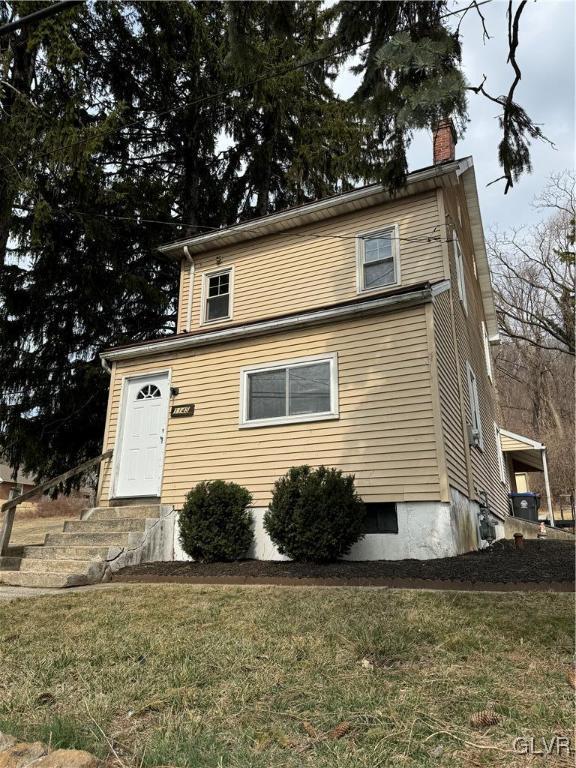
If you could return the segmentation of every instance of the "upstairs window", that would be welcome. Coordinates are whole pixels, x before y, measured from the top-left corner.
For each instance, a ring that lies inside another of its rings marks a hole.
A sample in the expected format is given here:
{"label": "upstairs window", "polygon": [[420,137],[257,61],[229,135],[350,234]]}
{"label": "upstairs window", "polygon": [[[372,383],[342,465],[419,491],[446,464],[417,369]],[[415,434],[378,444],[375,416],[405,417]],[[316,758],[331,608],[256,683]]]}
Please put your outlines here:
{"label": "upstairs window", "polygon": [[476,376],[471,366],[467,363],[467,369],[469,393],[470,409],[472,436],[472,444],[476,445],[481,451],[484,447],[483,438],[481,414],[478,391],[477,380]]}
{"label": "upstairs window", "polygon": [[204,323],[231,318],[231,307],[232,285],[233,280],[232,269],[228,269],[204,275],[204,282],[203,289],[204,293],[203,312],[203,321]]}
{"label": "upstairs window", "polygon": [[467,302],[465,281],[464,272],[464,260],[462,251],[455,231],[453,235],[454,254],[456,271],[456,275],[459,297],[465,312],[467,313]]}
{"label": "upstairs window", "polygon": [[358,292],[369,291],[399,284],[398,247],[398,236],[396,227],[390,227],[380,231],[358,236],[357,242],[358,272]]}
{"label": "upstairs window", "polygon": [[334,418],[338,417],[336,355],[319,358],[303,358],[285,363],[262,367],[250,367],[243,370],[241,375],[242,403],[241,426],[259,426]]}

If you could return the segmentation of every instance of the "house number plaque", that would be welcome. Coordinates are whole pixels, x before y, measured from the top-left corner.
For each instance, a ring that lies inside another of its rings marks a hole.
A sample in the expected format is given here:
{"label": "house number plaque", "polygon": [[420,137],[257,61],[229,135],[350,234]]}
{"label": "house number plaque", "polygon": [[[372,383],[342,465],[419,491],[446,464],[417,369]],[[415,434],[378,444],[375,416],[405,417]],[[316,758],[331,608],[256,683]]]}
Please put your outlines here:
{"label": "house number plaque", "polygon": [[171,411],[171,417],[185,417],[194,415],[195,405],[194,403],[184,404],[176,405],[172,406]]}

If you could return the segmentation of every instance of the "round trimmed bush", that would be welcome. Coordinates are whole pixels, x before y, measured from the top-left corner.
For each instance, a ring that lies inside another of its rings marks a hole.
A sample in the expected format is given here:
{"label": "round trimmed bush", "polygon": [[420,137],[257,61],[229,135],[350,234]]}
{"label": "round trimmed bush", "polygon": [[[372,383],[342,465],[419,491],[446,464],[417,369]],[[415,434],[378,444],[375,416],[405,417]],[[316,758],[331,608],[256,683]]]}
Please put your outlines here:
{"label": "round trimmed bush", "polygon": [[351,547],[362,535],[362,526],[365,516],[365,506],[355,489],[354,476],[344,475],[339,470],[323,467],[313,470],[309,466],[291,467],[286,475],[275,483],[271,504],[264,517],[264,526],[280,553],[298,561],[326,562],[335,560],[348,553]]}
{"label": "round trimmed bush", "polygon": [[180,526],[180,541],[185,552],[195,560],[207,562],[240,560],[245,555],[253,540],[252,520],[249,508],[253,498],[248,490],[237,484],[220,480],[201,482],[189,492],[179,516]]}

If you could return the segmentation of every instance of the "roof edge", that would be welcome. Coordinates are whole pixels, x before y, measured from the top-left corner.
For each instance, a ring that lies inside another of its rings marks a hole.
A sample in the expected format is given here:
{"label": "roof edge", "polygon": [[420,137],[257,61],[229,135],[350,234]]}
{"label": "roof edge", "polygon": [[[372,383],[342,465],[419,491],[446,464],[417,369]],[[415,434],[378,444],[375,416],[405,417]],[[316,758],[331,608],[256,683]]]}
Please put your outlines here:
{"label": "roof edge", "polygon": [[266,320],[249,323],[202,333],[187,333],[174,338],[169,337],[146,343],[107,350],[99,354],[101,359],[110,362],[118,360],[135,358],[192,348],[217,344],[265,335],[295,328],[308,327],[354,316],[362,316],[378,312],[386,312],[431,301],[439,288],[428,283],[424,287],[418,286],[413,290],[333,307],[326,309],[319,309]]}
{"label": "roof edge", "polygon": [[382,184],[375,184],[359,188],[298,206],[219,229],[213,232],[197,235],[160,246],[156,249],[165,254],[182,257],[182,249],[186,246],[191,250],[196,247],[206,251],[209,246],[219,247],[223,240],[234,238],[234,243],[238,239],[259,237],[258,229],[266,227],[273,229],[260,234],[274,234],[275,226],[288,225],[291,219],[299,220],[292,226],[302,225],[301,217],[312,217],[319,212],[325,212],[353,202],[383,195],[385,202],[411,195],[410,187],[423,182],[430,181],[453,173],[458,175],[472,166],[472,157],[467,157],[462,159],[431,166],[408,173],[406,184],[396,195],[390,194]]}

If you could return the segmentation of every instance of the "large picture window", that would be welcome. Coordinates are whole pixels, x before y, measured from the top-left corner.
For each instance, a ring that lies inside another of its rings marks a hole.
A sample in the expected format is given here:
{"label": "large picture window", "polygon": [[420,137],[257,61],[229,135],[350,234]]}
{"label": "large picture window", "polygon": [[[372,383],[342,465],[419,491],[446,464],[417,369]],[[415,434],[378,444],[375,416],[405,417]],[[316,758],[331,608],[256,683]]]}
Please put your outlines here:
{"label": "large picture window", "polygon": [[334,418],[338,417],[337,394],[337,362],[336,355],[301,358],[287,362],[272,364],[268,366],[253,366],[243,369],[241,375],[241,426],[259,426]]}
{"label": "large picture window", "polygon": [[359,235],[357,242],[358,274],[358,288],[359,292],[379,289],[399,284],[398,245],[398,233],[396,227],[388,227],[380,231]]}

